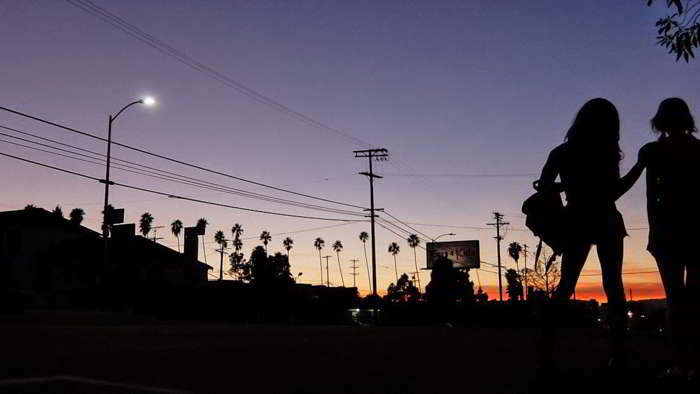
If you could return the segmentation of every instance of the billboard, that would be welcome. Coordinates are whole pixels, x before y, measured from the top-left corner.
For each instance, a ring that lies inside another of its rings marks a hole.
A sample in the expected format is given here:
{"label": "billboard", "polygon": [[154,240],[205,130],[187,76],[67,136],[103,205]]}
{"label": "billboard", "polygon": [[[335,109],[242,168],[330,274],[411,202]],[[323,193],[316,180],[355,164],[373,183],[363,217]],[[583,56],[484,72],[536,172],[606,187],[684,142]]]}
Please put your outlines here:
{"label": "billboard", "polygon": [[467,241],[431,242],[426,243],[427,259],[427,268],[432,269],[433,263],[441,257],[445,257],[452,261],[454,266],[458,268],[480,268],[480,263],[479,240],[469,240]]}

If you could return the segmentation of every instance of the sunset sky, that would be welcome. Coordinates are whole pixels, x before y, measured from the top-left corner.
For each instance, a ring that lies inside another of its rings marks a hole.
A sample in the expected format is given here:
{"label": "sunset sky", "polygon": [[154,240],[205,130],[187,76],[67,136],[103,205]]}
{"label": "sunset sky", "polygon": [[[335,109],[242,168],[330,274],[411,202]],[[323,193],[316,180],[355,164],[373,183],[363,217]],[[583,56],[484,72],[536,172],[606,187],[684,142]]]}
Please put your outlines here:
{"label": "sunset sky", "polygon": [[[508,223],[502,250],[505,267],[515,267],[505,248],[513,240],[534,247],[537,242],[525,228],[520,208],[551,149],[560,143],[577,110],[588,99],[600,96],[610,99],[620,111],[622,126],[623,172],[635,162],[639,147],[654,138],[648,123],[661,98],[682,96],[696,112],[700,102],[698,62],[682,63],[655,45],[654,21],[666,13],[662,3],[649,9],[644,1],[294,1],[92,1],[105,9],[226,77],[342,133],[311,126],[177,61],[66,1],[0,0],[0,26],[2,62],[0,104],[106,137],[107,116],[146,93],[157,98],[158,106],[129,108],[113,125],[114,140],[230,174],[303,193],[362,206],[369,206],[368,181],[357,172],[366,171],[367,160],[354,158],[352,150],[365,148],[357,140],[389,149],[390,159],[375,166],[384,177],[375,184],[376,205],[428,235],[456,232],[445,240],[480,240],[482,261],[496,263],[495,231],[487,226],[495,209],[505,214]],[[346,284],[352,284],[350,259],[360,259],[357,283],[362,294],[369,290],[359,231],[370,231],[367,223],[338,223],[266,215],[170,199],[115,187],[110,191],[112,204],[126,209],[127,221],[135,221],[146,210],[155,216],[155,225],[168,226],[177,217],[190,226],[201,216],[209,220],[206,261],[218,271],[218,254],[214,252],[213,235],[219,228],[229,234],[234,222],[244,226],[244,252],[248,255],[262,229],[273,233],[271,251],[282,250],[283,232],[294,238],[291,260],[293,274],[303,273],[301,283],[319,283],[319,260],[312,240],[321,236],[327,243],[322,255],[331,255],[330,275],[333,285],[341,282],[331,243],[340,239],[346,247],[340,254]],[[0,210],[19,209],[30,203],[50,209],[59,204],[67,214],[75,206],[87,211],[86,226],[99,229],[103,185],[0,156]],[[226,194],[114,170],[112,180],[220,203],[285,213],[336,218],[354,218]],[[625,241],[624,271],[655,271],[655,263],[646,251],[647,225],[643,179],[617,203],[631,235]],[[112,155],[192,177],[264,194],[344,209],[362,211],[269,190],[116,148]],[[386,248],[391,241],[400,243],[399,271],[413,271],[413,253],[404,240],[378,226],[377,235],[379,289],[383,292],[394,278],[393,261]],[[0,111],[0,124],[103,153],[105,144]],[[103,178],[104,168],[0,142],[0,152],[21,156]],[[597,256],[592,250],[576,295],[603,301]],[[658,273],[625,275],[636,299],[662,296]],[[497,296],[497,275],[482,270],[477,278],[492,298]],[[162,243],[177,248],[175,239],[166,228],[157,231]],[[418,265],[425,267],[425,251],[418,249]],[[423,286],[429,282],[429,271],[421,272]]]}

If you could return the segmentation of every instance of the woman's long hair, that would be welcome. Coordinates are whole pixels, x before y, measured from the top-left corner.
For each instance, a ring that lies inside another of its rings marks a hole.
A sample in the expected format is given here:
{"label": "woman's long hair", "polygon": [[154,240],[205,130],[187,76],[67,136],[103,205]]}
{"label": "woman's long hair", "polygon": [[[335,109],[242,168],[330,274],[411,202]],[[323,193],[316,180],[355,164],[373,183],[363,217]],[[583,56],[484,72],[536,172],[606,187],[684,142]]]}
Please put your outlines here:
{"label": "woman's long hair", "polygon": [[660,103],[656,114],[651,120],[652,129],[657,132],[664,134],[679,132],[693,133],[697,131],[693,117],[688,106],[683,99],[675,97],[665,99]]}
{"label": "woman's long hair", "polygon": [[585,103],[578,112],[566,135],[566,142],[577,152],[589,155],[597,161],[610,165],[614,165],[619,168],[619,162],[622,158],[622,153],[619,145],[620,133],[620,122],[617,109],[609,100],[602,98],[594,98]]}

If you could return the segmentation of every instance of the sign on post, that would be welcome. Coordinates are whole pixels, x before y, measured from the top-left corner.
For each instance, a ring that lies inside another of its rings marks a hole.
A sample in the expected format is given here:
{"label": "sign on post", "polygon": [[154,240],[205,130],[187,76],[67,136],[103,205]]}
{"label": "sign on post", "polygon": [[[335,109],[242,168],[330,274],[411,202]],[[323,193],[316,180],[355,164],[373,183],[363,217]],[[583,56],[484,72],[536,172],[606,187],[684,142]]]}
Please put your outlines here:
{"label": "sign on post", "polygon": [[479,240],[469,240],[467,241],[430,242],[426,244],[427,258],[427,268],[431,270],[435,261],[442,257],[444,257],[452,261],[454,267],[459,268],[480,268],[480,261]]}

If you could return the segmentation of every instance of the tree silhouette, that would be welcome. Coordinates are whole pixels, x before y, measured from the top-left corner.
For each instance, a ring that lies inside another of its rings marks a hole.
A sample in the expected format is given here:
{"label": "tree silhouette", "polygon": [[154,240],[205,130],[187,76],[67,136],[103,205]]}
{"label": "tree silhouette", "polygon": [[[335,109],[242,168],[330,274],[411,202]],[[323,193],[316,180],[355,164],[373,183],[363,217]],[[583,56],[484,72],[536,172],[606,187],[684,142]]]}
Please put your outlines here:
{"label": "tree silhouette", "polygon": [[556,255],[554,254],[548,254],[543,245],[541,257],[541,261],[536,261],[533,269],[524,270],[523,274],[527,276],[527,280],[530,285],[544,294],[548,297],[551,297],[558,284],[559,280],[561,276],[559,268],[559,263],[555,261]]}
{"label": "tree silhouette", "polygon": [[441,257],[434,262],[431,273],[431,280],[426,287],[426,300],[432,304],[443,306],[456,304],[458,301],[464,304],[474,302],[474,286],[469,277],[468,271],[455,268],[451,260],[445,257]]}
{"label": "tree silhouette", "polygon": [[341,241],[340,240],[336,240],[332,245],[332,249],[336,252],[339,270],[342,284],[342,287],[345,287],[343,274],[342,271],[342,267],[340,263],[339,254],[343,249],[343,245]]}
{"label": "tree silhouette", "polygon": [[244,231],[241,224],[236,223],[232,226],[231,231],[234,239],[239,238],[241,237]]}
{"label": "tree silhouette", "polygon": [[65,217],[64,216],[62,209],[60,206],[61,205],[56,205],[56,206],[52,212],[55,215],[61,218]]}
{"label": "tree silhouette", "polygon": [[367,252],[366,243],[369,237],[368,233],[364,231],[362,231],[359,235],[359,239],[362,241],[363,245],[365,259],[366,263],[366,267],[368,275],[368,279],[369,289],[370,293],[373,293],[371,278],[372,275],[370,271]]}
{"label": "tree silhouette", "polygon": [[484,303],[488,302],[488,294],[484,292],[482,288],[480,286],[475,296],[475,301],[478,303]]}
{"label": "tree silhouette", "polygon": [[204,257],[205,263],[206,265],[207,263],[207,257],[205,249],[205,243],[204,236],[208,223],[207,219],[204,218],[200,218],[197,222],[196,224],[199,234],[203,234],[201,235],[202,245],[202,252]]}
{"label": "tree silhouette", "polygon": [[35,205],[31,204],[27,204],[24,208],[24,210],[30,210],[38,208]]}
{"label": "tree silhouette", "polygon": [[244,255],[240,252],[242,248],[243,244],[241,237],[244,231],[241,224],[237,223],[232,226],[231,230],[233,237],[232,245],[234,248],[234,252],[230,254],[229,260],[231,265],[229,272],[235,275],[237,279],[240,279],[242,275],[242,271],[246,269],[243,264],[243,259]]}
{"label": "tree silhouette", "polygon": [[507,286],[506,290],[510,300],[514,301],[518,301],[522,299],[523,293],[523,287],[521,281],[521,276],[516,270],[512,269],[508,269],[505,274],[505,277],[507,282]]}
{"label": "tree silhouette", "polygon": [[80,225],[84,219],[85,213],[84,209],[78,208],[73,208],[69,214],[70,221],[75,224],[76,224]]}
{"label": "tree silhouette", "polygon": [[420,294],[406,273],[404,273],[397,279],[396,284],[392,283],[387,290],[387,298],[393,302],[400,302],[417,301]]}
{"label": "tree silhouette", "polygon": [[318,250],[319,256],[319,261],[321,272],[320,276],[321,280],[321,285],[323,285],[323,269],[321,251],[324,246],[325,246],[325,241],[321,238],[319,237],[315,239],[314,243],[314,247]]}
{"label": "tree silhouette", "polygon": [[416,276],[419,292],[422,292],[420,278],[420,274],[418,269],[417,262],[416,247],[420,245],[420,238],[415,234],[410,234],[408,238],[407,237],[407,241],[409,245],[413,250],[414,254],[414,260],[416,272]]}
{"label": "tree silhouette", "polygon": [[219,248],[220,256],[220,274],[219,281],[223,280],[223,258],[224,252],[228,245],[228,243],[226,239],[223,231],[220,230],[215,233],[214,238],[215,242],[219,245],[220,249]]}
{"label": "tree silhouette", "polygon": [[393,242],[389,245],[388,250],[388,252],[392,254],[394,261],[395,269],[396,283],[398,284],[399,279],[398,275],[397,264],[396,256],[400,251],[399,245],[395,242]]}
{"label": "tree silhouette", "polygon": [[250,274],[246,279],[256,286],[268,289],[283,288],[290,285],[294,282],[290,271],[290,267],[287,256],[283,255],[279,252],[272,256],[268,256],[267,251],[261,246],[257,246],[252,253],[248,264],[250,267]]}
{"label": "tree silhouette", "polygon": [[[687,63],[690,58],[696,58],[692,49],[700,47],[700,0],[686,0],[685,4],[680,0],[665,0],[667,8],[675,8],[676,12],[671,15],[658,19],[655,25],[657,29],[657,45],[661,46],[667,49],[669,54],[672,53],[676,55],[676,62],[683,58]],[[655,0],[647,0],[647,6],[651,6]]]}
{"label": "tree silhouette", "polygon": [[272,237],[268,231],[262,231],[262,232],[259,238],[262,242],[264,245],[266,253],[268,249],[267,246],[269,242],[270,242]]}
{"label": "tree silhouette", "polygon": [[289,253],[293,246],[294,241],[289,237],[287,237],[282,241],[284,249],[287,251],[287,256],[289,259]]}
{"label": "tree silhouette", "polygon": [[172,234],[176,237],[177,241],[178,248],[178,252],[180,252],[180,243],[179,236],[183,228],[183,224],[181,220],[177,219],[171,223],[171,230]]}
{"label": "tree silhouette", "polygon": [[516,267],[517,279],[521,281],[520,287],[522,287],[522,279],[521,272],[519,268],[519,263],[518,265],[519,258],[522,252],[522,247],[519,243],[515,242],[511,242],[508,248],[508,252],[511,258],[515,261]]}
{"label": "tree silhouette", "polygon": [[139,230],[142,235],[146,238],[148,238],[148,234],[149,234],[152,228],[152,224],[154,220],[154,217],[148,212],[144,212],[146,213],[142,214],[140,219],[139,226]]}

